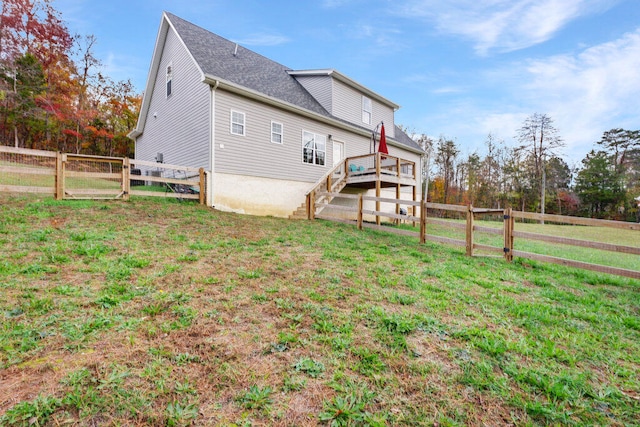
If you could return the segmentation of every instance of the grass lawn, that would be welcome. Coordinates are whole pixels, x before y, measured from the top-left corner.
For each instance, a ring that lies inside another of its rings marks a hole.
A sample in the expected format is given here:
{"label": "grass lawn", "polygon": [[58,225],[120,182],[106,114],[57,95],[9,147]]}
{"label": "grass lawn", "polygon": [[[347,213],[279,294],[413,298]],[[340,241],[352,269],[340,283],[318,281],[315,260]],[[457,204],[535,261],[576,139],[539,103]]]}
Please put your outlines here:
{"label": "grass lawn", "polygon": [[462,249],[432,244],[418,245],[417,239],[322,221],[295,221],[221,213],[193,203],[136,198],[129,202],[57,201],[48,198],[0,196],[0,426],[8,425],[319,425],[611,425],[640,425],[640,281],[520,260],[508,265],[500,258],[465,258]]}

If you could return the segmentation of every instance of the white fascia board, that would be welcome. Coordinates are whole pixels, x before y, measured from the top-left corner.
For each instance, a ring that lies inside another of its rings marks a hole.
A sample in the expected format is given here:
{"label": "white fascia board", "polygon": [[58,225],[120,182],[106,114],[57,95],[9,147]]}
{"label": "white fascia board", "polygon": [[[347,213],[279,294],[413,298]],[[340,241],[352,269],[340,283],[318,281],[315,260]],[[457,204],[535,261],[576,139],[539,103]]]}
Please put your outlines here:
{"label": "white fascia board", "polygon": [[[314,112],[284,101],[266,95],[236,84],[210,75],[205,75],[203,82],[215,87],[220,90],[225,90],[229,92],[238,94],[257,101],[263,103],[321,122],[337,128],[343,129],[362,136],[371,137],[371,130],[358,127],[349,124]],[[405,145],[398,142],[391,138],[386,139],[389,144],[405,150],[419,154],[423,153],[422,151]]]}
{"label": "white fascia board", "polygon": [[290,76],[331,76],[373,99],[375,99],[379,102],[390,107],[396,112],[400,107],[399,105],[380,95],[345,75],[334,69],[319,69],[317,70],[293,70],[287,71]]}

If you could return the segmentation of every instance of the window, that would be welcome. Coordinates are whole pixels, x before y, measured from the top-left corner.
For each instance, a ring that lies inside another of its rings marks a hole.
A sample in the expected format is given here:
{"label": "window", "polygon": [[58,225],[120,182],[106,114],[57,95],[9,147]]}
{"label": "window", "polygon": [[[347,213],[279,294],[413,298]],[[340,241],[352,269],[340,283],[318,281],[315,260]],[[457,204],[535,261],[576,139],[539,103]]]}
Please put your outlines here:
{"label": "window", "polygon": [[271,142],[281,144],[283,143],[283,125],[280,123],[271,121]]}
{"label": "window", "polygon": [[326,145],[326,136],[316,134],[311,132],[303,131],[303,162],[308,164],[325,165]]}
{"label": "window", "polygon": [[245,135],[245,113],[235,111],[231,110],[231,121],[230,132],[233,134],[243,136]]}
{"label": "window", "polygon": [[372,112],[372,104],[371,99],[368,98],[364,96],[362,98],[362,119],[363,123],[370,124],[371,124]]}
{"label": "window", "polygon": [[169,97],[172,93],[172,82],[173,70],[172,63],[169,63],[169,64],[166,69],[166,96]]}

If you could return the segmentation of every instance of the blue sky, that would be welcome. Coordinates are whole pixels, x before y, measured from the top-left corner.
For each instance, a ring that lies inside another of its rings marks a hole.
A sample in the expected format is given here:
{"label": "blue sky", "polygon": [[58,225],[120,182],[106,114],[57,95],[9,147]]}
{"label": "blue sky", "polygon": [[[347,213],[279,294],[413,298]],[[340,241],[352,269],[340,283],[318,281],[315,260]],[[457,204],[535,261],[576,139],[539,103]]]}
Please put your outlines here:
{"label": "blue sky", "polygon": [[613,128],[640,129],[640,2],[635,0],[281,0],[53,0],[54,7],[59,10],[72,33],[96,35],[96,54],[103,64],[104,72],[115,80],[131,79],[138,90],[143,91],[162,11],[168,11],[294,69],[334,68],[402,106],[396,114],[396,122],[416,132],[455,139],[465,156],[475,151],[484,155],[484,142],[490,132],[510,146],[525,117],[537,112],[550,114],[567,146],[561,152],[571,166],[577,165],[605,131]]}

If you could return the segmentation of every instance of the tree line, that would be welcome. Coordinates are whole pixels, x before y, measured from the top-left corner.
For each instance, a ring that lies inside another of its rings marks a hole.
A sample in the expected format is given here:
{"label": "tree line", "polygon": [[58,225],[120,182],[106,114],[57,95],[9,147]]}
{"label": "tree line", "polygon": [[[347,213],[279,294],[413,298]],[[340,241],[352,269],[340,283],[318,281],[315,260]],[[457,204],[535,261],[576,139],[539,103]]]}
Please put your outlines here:
{"label": "tree line", "polygon": [[130,81],[113,81],[101,71],[102,64],[93,52],[97,41],[93,35],[71,35],[60,14],[52,5],[50,0],[3,0],[0,4],[0,144],[28,148],[111,156],[133,156],[133,142],[126,135],[135,126],[141,102],[141,98]]}
{"label": "tree line", "polygon": [[469,204],[490,208],[502,208],[508,206],[524,211],[635,221],[640,221],[640,131],[617,128],[605,131],[600,140],[594,142],[594,147],[577,166],[570,167],[558,152],[565,144],[551,117],[546,114],[535,113],[526,118],[516,133],[514,143],[510,145],[490,133],[484,142],[483,154],[475,152],[462,157],[460,145],[452,138],[441,136],[436,140],[424,135],[418,137],[419,142],[428,154],[428,167],[423,172],[423,176],[428,177],[428,200],[432,202],[458,204]]}

